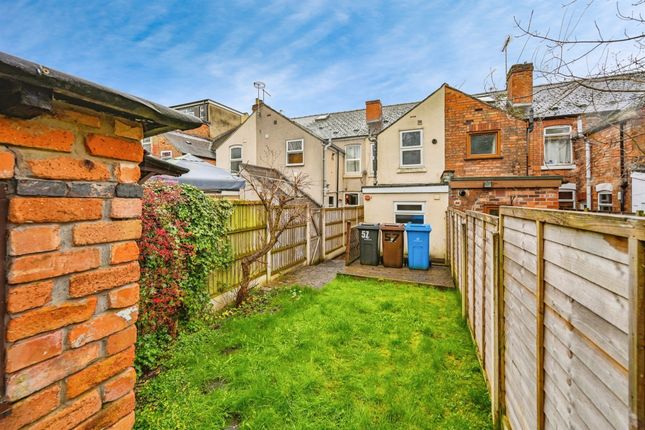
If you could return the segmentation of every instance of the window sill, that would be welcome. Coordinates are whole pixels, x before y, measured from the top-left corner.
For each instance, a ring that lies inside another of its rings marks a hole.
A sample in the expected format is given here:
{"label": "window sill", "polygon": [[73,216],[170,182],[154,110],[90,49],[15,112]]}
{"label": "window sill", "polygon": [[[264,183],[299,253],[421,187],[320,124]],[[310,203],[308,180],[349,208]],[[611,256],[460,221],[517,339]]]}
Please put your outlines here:
{"label": "window sill", "polygon": [[304,163],[300,163],[302,164],[286,164],[285,167],[303,167],[304,165]]}
{"label": "window sill", "polygon": [[569,164],[565,165],[555,165],[547,166],[545,165],[541,166],[541,170],[545,171],[552,170],[572,170],[576,168],[576,165],[572,164]]}
{"label": "window sill", "polygon": [[502,156],[495,155],[493,156],[469,156],[464,158],[465,161],[469,161],[488,160],[499,160],[505,158]]}
{"label": "window sill", "polygon": [[400,166],[397,171],[397,173],[427,173],[427,170],[424,166],[407,167]]}
{"label": "window sill", "polygon": [[344,174],[343,177],[346,178],[360,178],[363,176],[359,173],[351,173],[349,174]]}

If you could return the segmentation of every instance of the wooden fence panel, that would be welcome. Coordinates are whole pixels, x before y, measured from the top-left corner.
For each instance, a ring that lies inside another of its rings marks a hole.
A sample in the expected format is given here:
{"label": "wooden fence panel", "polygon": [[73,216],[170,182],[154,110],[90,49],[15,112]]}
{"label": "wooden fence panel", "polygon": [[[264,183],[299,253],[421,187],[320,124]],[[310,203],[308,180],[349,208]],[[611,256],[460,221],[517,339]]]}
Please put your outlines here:
{"label": "wooden fence panel", "polygon": [[[503,412],[504,425],[514,429],[571,428],[636,429],[645,427],[644,334],[645,219],[632,217],[512,208],[502,208],[499,219],[479,213],[450,210],[447,217],[448,233],[448,259],[453,277],[462,297],[465,312],[492,395],[495,419],[497,410]],[[496,242],[501,242],[497,253]]]}
{"label": "wooden fence panel", "polygon": [[[318,241],[324,239],[325,255],[344,248],[347,240],[344,228],[344,220],[356,224],[363,221],[364,210],[361,205],[351,207],[307,210],[303,207],[288,208],[283,215],[287,216],[292,210],[303,215],[302,220],[284,231],[266,258],[252,266],[252,280],[258,280],[261,276],[273,277],[302,264],[307,264],[307,249],[308,247],[312,265],[321,260],[320,255],[317,251]],[[208,279],[208,290],[211,295],[217,295],[238,286],[241,279],[241,258],[260,248],[267,239],[266,211],[260,202],[235,201],[230,221],[229,239],[233,253],[233,262],[228,269],[211,273]],[[310,214],[312,219],[307,220],[305,214]],[[321,222],[316,221],[322,211]]]}

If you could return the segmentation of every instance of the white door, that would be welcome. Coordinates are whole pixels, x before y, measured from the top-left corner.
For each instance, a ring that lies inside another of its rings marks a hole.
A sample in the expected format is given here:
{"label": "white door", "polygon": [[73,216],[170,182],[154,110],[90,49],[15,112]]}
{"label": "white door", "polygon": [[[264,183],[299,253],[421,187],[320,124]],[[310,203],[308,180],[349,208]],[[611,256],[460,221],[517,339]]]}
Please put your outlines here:
{"label": "white door", "polygon": [[645,211],[645,173],[641,172],[633,172],[631,178],[632,176],[632,212],[636,212],[640,210]]}

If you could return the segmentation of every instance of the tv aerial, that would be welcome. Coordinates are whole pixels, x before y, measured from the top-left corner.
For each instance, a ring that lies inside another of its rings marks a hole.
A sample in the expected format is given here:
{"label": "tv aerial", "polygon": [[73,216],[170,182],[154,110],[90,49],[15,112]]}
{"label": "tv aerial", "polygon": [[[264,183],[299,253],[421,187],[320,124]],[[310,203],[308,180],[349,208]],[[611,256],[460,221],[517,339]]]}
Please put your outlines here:
{"label": "tv aerial", "polygon": [[254,86],[257,90],[257,98],[260,99],[260,93],[262,93],[262,95],[261,100],[264,101],[265,95],[271,96],[271,94],[265,89],[267,85],[263,82],[259,81],[255,81],[253,84]]}

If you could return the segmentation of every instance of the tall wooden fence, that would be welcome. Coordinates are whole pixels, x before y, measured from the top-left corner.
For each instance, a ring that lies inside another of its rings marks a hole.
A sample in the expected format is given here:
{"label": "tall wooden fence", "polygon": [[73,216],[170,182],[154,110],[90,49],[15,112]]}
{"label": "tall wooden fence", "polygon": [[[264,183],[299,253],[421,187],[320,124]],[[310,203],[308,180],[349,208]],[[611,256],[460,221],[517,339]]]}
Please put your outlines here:
{"label": "tall wooden fence", "polygon": [[[363,220],[363,206],[340,208],[325,208],[314,211],[305,206],[287,209],[304,214],[302,221],[285,230],[272,250],[260,261],[252,267],[252,277],[254,281],[269,280],[300,265],[314,264],[320,260],[317,256],[322,255],[322,260],[333,258],[344,251],[346,242],[344,224],[347,220],[355,224]],[[239,285],[242,276],[241,263],[242,258],[259,249],[267,239],[267,215],[262,203],[251,201],[234,201],[231,218],[229,237],[233,253],[233,262],[227,270],[215,271],[208,277],[208,287],[211,295],[216,295],[235,288]],[[315,229],[314,225],[322,226],[323,241],[311,240],[316,236],[309,233]],[[314,245],[324,249],[313,250]]]}
{"label": "tall wooden fence", "polygon": [[448,255],[453,277],[462,296],[462,310],[474,339],[491,394],[494,415],[506,427],[516,429],[571,428],[610,429],[645,429],[645,220],[634,217],[516,208],[502,208],[499,218],[475,212],[448,211]]}

